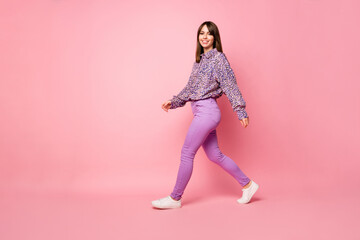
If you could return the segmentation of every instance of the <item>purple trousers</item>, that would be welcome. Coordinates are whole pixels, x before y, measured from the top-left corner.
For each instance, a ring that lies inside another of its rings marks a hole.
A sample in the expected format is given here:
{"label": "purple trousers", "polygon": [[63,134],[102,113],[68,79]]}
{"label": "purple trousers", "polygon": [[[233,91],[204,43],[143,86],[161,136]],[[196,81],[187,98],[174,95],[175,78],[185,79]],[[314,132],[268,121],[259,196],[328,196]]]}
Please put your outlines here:
{"label": "purple trousers", "polygon": [[219,149],[216,132],[216,128],[219,124],[221,119],[221,113],[215,98],[209,98],[207,99],[192,101],[191,104],[192,110],[194,117],[188,130],[181,152],[181,159],[176,182],[175,186],[170,196],[177,200],[181,199],[183,194],[192,174],[193,168],[193,161],[196,153],[201,146],[202,146],[209,160],[217,164],[221,167],[238,181],[243,187],[250,182],[250,180],[235,163],[232,159],[222,153]]}

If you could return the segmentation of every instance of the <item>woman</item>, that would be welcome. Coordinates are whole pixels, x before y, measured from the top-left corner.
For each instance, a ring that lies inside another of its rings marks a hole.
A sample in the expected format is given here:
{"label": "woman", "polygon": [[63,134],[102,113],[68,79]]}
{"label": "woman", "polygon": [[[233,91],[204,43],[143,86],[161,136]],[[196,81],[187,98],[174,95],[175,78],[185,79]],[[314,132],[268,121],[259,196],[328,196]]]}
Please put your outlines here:
{"label": "woman", "polygon": [[197,38],[196,61],[194,62],[190,78],[187,84],[180,93],[162,104],[163,110],[173,109],[184,106],[190,100],[194,117],[188,130],[181,152],[181,160],[176,182],[175,186],[172,192],[169,196],[156,200],[152,201],[152,206],[158,208],[180,208],[182,196],[192,174],[194,157],[200,146],[202,146],[208,158],[220,166],[237,180],[243,188],[242,189],[243,193],[241,198],[236,201],[239,203],[248,203],[259,187],[256,183],[248,178],[241,170],[232,159],[223,154],[219,149],[216,132],[216,128],[219,124],[221,119],[221,114],[216,99],[220,97],[223,93],[227,96],[243,127],[247,127],[249,123],[249,119],[245,109],[246,104],[238,87],[235,76],[225,55],[222,51],[222,48],[219,31],[216,25],[210,21],[206,21],[199,26],[197,33]]}

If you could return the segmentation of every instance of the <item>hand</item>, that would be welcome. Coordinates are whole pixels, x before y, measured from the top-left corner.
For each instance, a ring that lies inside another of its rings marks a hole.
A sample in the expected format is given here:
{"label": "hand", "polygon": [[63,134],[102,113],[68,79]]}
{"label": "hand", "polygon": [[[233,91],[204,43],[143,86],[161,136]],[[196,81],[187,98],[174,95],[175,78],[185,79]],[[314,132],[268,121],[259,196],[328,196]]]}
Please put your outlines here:
{"label": "hand", "polygon": [[162,109],[167,112],[168,112],[168,110],[171,106],[171,101],[165,101],[162,105]]}
{"label": "hand", "polygon": [[244,118],[240,120],[240,121],[242,125],[242,126],[246,128],[249,124],[249,116],[248,118]]}

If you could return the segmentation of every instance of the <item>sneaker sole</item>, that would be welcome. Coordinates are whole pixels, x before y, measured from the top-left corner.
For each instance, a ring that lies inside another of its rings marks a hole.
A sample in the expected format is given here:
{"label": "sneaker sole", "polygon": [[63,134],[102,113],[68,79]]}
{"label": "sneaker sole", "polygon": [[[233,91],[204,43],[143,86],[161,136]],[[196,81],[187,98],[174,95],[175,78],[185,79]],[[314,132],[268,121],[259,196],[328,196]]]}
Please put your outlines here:
{"label": "sneaker sole", "polygon": [[154,208],[163,209],[170,209],[181,208],[181,206],[164,207],[158,206],[152,204],[152,205]]}
{"label": "sneaker sole", "polygon": [[176,205],[167,207],[163,207],[158,205],[157,204],[152,202],[152,206],[156,208],[163,209],[170,209],[177,208],[181,208],[181,205]]}

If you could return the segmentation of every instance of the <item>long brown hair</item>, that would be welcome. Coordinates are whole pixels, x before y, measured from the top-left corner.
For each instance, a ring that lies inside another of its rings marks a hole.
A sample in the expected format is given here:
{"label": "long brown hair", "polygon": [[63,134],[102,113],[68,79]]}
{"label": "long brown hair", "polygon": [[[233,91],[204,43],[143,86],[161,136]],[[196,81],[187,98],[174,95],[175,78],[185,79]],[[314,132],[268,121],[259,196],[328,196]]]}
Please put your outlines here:
{"label": "long brown hair", "polygon": [[199,41],[199,35],[201,30],[204,25],[206,25],[211,35],[214,37],[213,48],[215,48],[220,52],[222,52],[222,47],[220,35],[218,28],[215,23],[214,23],[210,21],[204,21],[199,27],[197,33],[197,38],[196,56],[196,62],[199,63],[200,61],[200,55],[205,52]]}

